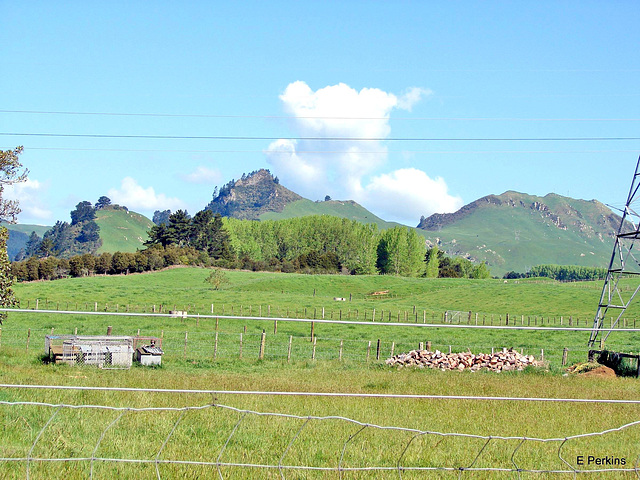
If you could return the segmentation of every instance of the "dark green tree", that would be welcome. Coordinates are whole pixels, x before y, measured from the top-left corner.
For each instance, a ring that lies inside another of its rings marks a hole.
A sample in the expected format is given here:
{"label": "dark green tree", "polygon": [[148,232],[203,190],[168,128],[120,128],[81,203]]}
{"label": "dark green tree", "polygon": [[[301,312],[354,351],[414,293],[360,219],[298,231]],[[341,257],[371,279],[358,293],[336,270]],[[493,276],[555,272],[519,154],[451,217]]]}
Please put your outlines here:
{"label": "dark green tree", "polygon": [[42,239],[37,235],[35,231],[32,231],[25,245],[25,257],[29,257],[37,255],[39,247],[42,241]]}
{"label": "dark green tree", "polygon": [[36,254],[39,258],[45,258],[50,257],[54,255],[54,250],[55,246],[51,238],[47,237],[41,241],[38,247]]}
{"label": "dark green tree", "polygon": [[111,205],[112,203],[110,198],[105,196],[101,196],[96,203],[95,206],[96,209],[102,209],[106,207]]}
{"label": "dark green tree", "polygon": [[85,222],[82,226],[81,231],[77,238],[78,241],[82,243],[95,242],[100,240],[100,228],[96,222],[92,220]]}
{"label": "dark green tree", "polygon": [[82,222],[93,220],[96,218],[95,210],[90,202],[86,201],[82,201],[77,204],[75,210],[71,211],[70,215],[72,220],[71,225],[75,225]]}
{"label": "dark green tree", "polygon": [[186,210],[179,210],[169,216],[169,223],[167,227],[167,235],[169,240],[168,244],[174,244],[181,247],[188,245],[191,234],[191,219]]}
{"label": "dark green tree", "polygon": [[154,213],[152,220],[154,224],[159,225],[163,223],[168,224],[169,222],[169,217],[171,214],[171,210],[166,210],[162,211],[156,210]]}

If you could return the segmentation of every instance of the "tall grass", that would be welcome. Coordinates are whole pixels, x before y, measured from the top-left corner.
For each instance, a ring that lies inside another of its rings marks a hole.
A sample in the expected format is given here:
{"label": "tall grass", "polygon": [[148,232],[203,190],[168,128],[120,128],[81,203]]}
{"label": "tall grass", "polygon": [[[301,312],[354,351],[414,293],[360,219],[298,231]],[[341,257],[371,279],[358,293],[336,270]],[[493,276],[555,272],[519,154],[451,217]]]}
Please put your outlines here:
{"label": "tall grass", "polygon": [[[11,313],[2,328],[0,352],[0,384],[74,385],[179,389],[375,393],[572,398],[638,399],[639,385],[636,379],[564,376],[559,364],[562,347],[576,348],[571,361],[585,360],[587,333],[425,329],[391,326],[315,325],[317,356],[312,362],[309,325],[279,322],[277,335],[272,333],[273,321],[219,320],[219,357],[214,359],[215,320],[74,316]],[[346,308],[425,309],[518,312],[523,315],[588,315],[599,298],[600,285],[492,281],[403,279],[391,277],[308,276],[229,271],[230,287],[216,293],[203,282],[208,272],[198,269],[176,269],[154,274],[78,279],[17,285],[18,298],[47,299],[51,302],[91,302],[147,305],[271,305],[273,309],[319,308],[331,304],[333,296],[352,297]],[[249,410],[307,416],[338,416],[376,425],[479,435],[555,438],[613,428],[640,419],[636,405],[463,400],[431,400],[249,396],[170,393],[32,390],[1,388],[0,401],[82,405],[105,405],[129,408],[198,406],[214,403]],[[25,458],[40,432],[44,431],[31,454],[43,458],[93,457],[137,460],[160,459],[215,462],[242,415],[225,409],[209,409],[184,412],[127,412],[113,425],[121,411],[61,409],[43,431],[55,411],[54,407],[0,405],[0,458]],[[344,466],[395,466],[412,435],[401,432],[368,428],[348,441],[361,427],[342,420],[311,420],[301,429],[307,420],[247,414],[229,441],[220,461],[277,465],[282,457],[284,465],[336,466],[344,450]],[[107,324],[114,326],[114,334],[164,335],[165,354],[161,368],[134,367],[128,370],[108,370],[41,363],[43,336],[53,328],[56,333],[105,333]],[[394,341],[398,352],[430,340],[435,348],[455,350],[513,346],[534,351],[544,348],[550,367],[526,372],[443,372],[431,370],[389,368],[372,357],[366,362],[366,345],[380,338],[386,354]],[[401,461],[408,466],[468,466],[478,456],[475,466],[513,468],[512,457],[520,468],[568,469],[558,455],[558,445],[527,441],[516,451],[519,440],[487,441],[426,435],[412,441]],[[634,427],[624,431],[567,443],[560,454],[575,468],[577,455],[618,456],[632,465],[637,461],[640,428]],[[30,462],[30,478],[88,478],[92,462],[35,462]],[[95,461],[93,478],[157,478],[154,464]],[[215,466],[160,464],[161,478],[217,478]],[[277,469],[222,467],[223,478],[281,478]],[[433,471],[429,478],[490,478],[514,478],[514,474]],[[27,462],[0,462],[0,478],[25,478]],[[336,472],[284,471],[285,478],[338,478]],[[398,478],[398,471],[343,474],[342,478]],[[637,350],[638,336],[614,332],[612,341]],[[263,329],[267,330],[266,360],[257,360],[258,340]],[[372,301],[367,293],[388,288],[395,297]],[[294,336],[297,348],[288,364],[285,356],[289,336]],[[238,344],[240,332],[245,335],[244,356],[239,359]],[[521,478],[558,478],[553,474],[521,474]],[[346,346],[342,362],[335,357],[341,338]],[[423,478],[426,474],[406,471],[401,478]],[[590,474],[587,478],[623,478],[617,475]],[[190,332],[186,359],[184,355],[184,331]],[[31,327],[31,345],[26,353],[26,334]]]}

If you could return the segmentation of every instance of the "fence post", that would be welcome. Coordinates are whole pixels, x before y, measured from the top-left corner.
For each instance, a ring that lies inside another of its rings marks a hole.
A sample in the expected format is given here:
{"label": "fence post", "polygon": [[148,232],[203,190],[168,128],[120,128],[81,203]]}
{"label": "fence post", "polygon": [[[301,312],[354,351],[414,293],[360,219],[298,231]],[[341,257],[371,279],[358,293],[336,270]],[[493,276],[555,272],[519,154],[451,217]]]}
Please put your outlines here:
{"label": "fence post", "polygon": [[342,361],[343,353],[343,341],[342,338],[340,342],[339,355],[339,361]]}
{"label": "fence post", "polygon": [[189,332],[185,332],[184,349],[183,356],[184,360],[186,360],[187,354],[188,333]]}
{"label": "fence post", "polygon": [[427,341],[427,351],[431,351],[431,341]]}
{"label": "fence post", "polygon": [[394,355],[395,346],[395,342],[392,342],[390,357],[393,357]]}
{"label": "fence post", "polygon": [[31,333],[31,329],[29,327],[28,332],[26,346],[26,351],[28,354],[30,338]]}
{"label": "fence post", "polygon": [[372,322],[375,322],[375,313],[376,309],[374,308],[372,312]]}
{"label": "fence post", "polygon": [[376,360],[379,361],[380,359],[380,354],[381,340],[379,339],[377,339],[376,356]]}
{"label": "fence post", "polygon": [[311,339],[309,340],[313,341],[314,335],[314,323],[312,320],[311,325]]}
{"label": "fence post", "polygon": [[545,350],[541,349],[540,360],[542,362],[544,362],[544,351]]}
{"label": "fence post", "polygon": [[113,327],[112,326],[108,326],[107,329],[107,336],[111,336],[112,335],[112,331]]}
{"label": "fence post", "polygon": [[419,342],[418,350],[420,351],[424,350],[424,342]]}
{"label": "fence post", "polygon": [[316,347],[317,337],[314,337],[313,339],[312,356],[312,360],[315,360],[316,352]]}
{"label": "fence post", "polygon": [[277,320],[274,320],[274,335],[277,334],[277,327],[278,325]]}
{"label": "fence post", "polygon": [[567,363],[568,349],[566,346],[563,350],[562,363],[563,368]]}
{"label": "fence post", "polygon": [[36,299],[35,311],[36,310],[38,310],[39,303],[39,299]]}
{"label": "fence post", "polygon": [[98,303],[96,302],[94,302],[94,312],[97,312],[97,307]]}
{"label": "fence post", "polygon": [[215,361],[217,357],[218,343],[218,333],[216,330],[215,334],[214,349],[214,359]]}
{"label": "fence post", "polygon": [[261,340],[259,354],[259,358],[261,361],[264,357],[264,354],[266,337],[265,330],[263,329],[261,337]]}
{"label": "fence post", "polygon": [[366,357],[366,361],[369,362],[371,346],[371,341],[368,341],[368,344]]}
{"label": "fence post", "polygon": [[292,340],[293,336],[291,335],[290,335],[289,340],[287,358],[287,363],[289,363],[291,358],[292,344]]}

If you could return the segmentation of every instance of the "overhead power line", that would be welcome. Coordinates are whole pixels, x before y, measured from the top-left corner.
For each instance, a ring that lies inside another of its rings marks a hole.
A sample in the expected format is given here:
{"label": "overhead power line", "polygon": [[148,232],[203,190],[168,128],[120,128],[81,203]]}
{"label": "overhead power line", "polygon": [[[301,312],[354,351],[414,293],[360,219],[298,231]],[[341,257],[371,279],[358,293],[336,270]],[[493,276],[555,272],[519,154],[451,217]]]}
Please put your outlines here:
{"label": "overhead power line", "polygon": [[210,136],[184,135],[133,135],[111,134],[70,134],[46,133],[0,132],[0,136],[50,137],[63,138],[103,138],[134,139],[156,139],[179,140],[221,140],[264,141],[287,140],[316,141],[426,141],[495,142],[538,141],[567,141],[571,142],[580,141],[638,141],[640,137],[519,137],[505,138],[497,137],[493,138],[453,137],[371,137],[367,138],[361,137],[280,137],[258,136],[220,136],[214,135]]}
{"label": "overhead power line", "polygon": [[[209,118],[232,119],[289,119],[334,120],[377,120],[386,121],[390,120],[390,116],[376,117],[348,116],[326,116],[322,115],[316,116],[306,115],[302,116],[288,115],[250,115],[200,114],[125,112],[99,112],[65,111],[27,110],[7,110],[1,109],[0,113],[43,115],[95,116],[145,117],[172,118]],[[394,116],[393,120],[447,121],[509,121],[544,122],[638,122],[640,118],[548,118],[490,117],[401,117]]]}
{"label": "overhead power line", "polygon": [[[557,154],[572,153],[591,154],[614,153],[637,153],[639,149],[609,149],[587,150],[411,150],[404,149],[400,150],[358,151],[358,155],[365,154],[377,155],[395,153],[428,154],[440,155],[441,154]],[[265,149],[256,150],[246,149],[242,150],[236,149],[156,149],[105,148],[82,148],[60,147],[38,147],[24,146],[25,150],[99,152],[127,152],[152,153],[264,153]],[[345,150],[296,150],[295,153],[318,154],[341,154],[354,153],[353,151]],[[289,152],[273,150],[268,153],[287,153]],[[11,147],[6,147],[5,151]]]}

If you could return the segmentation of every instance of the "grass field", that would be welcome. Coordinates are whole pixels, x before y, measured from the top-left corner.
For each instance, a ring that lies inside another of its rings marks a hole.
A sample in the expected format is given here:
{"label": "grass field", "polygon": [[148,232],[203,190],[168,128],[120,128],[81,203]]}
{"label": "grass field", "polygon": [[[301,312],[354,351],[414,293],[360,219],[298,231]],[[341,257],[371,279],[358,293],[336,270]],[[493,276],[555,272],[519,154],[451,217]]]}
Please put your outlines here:
{"label": "grass field", "polygon": [[[3,426],[0,459],[33,457],[127,459],[132,462],[94,461],[94,477],[157,478],[155,465],[133,460],[155,459],[215,462],[224,447],[220,462],[272,465],[336,466],[342,456],[344,467],[396,467],[401,457],[403,466],[457,467],[462,466],[556,470],[569,469],[557,452],[575,469],[578,455],[624,458],[631,469],[638,462],[640,425],[598,437],[546,443],[518,440],[479,439],[422,435],[409,442],[416,433],[363,427],[340,419],[308,420],[309,416],[339,416],[371,424],[440,432],[498,436],[558,438],[617,427],[640,419],[638,405],[617,404],[547,403],[481,400],[247,396],[167,393],[0,389],[0,401],[139,408],[217,405],[305,417],[258,416],[217,408],[186,411],[117,411],[105,409],[58,409],[40,405],[0,405]],[[0,383],[180,389],[323,392],[571,398],[639,399],[640,385],[635,378],[595,378],[563,375],[559,362],[562,347],[571,348],[570,361],[584,361],[588,333],[441,329],[382,325],[316,325],[318,356],[312,362],[309,324],[278,322],[278,334],[273,333],[273,320],[219,320],[219,357],[213,358],[215,320],[12,313],[2,327],[0,354]],[[301,315],[325,307],[325,315],[378,310],[438,313],[451,309],[485,314],[519,316],[591,318],[600,295],[600,283],[520,282],[410,279],[391,277],[311,276],[257,272],[227,272],[230,282],[222,291],[212,291],[204,281],[207,270],[184,268],[143,275],[62,280],[16,285],[16,292],[22,303],[46,300],[48,307],[99,303],[101,308],[162,305],[206,313],[213,309],[258,310]],[[111,370],[41,364],[44,335],[53,329],[58,333],[104,333],[108,324],[114,326],[114,334],[164,335],[165,354],[162,368]],[[418,341],[431,341],[435,347],[480,350],[513,346],[534,352],[543,347],[550,367],[528,372],[479,373],[388,368],[372,357],[366,362],[367,343],[379,339],[388,355],[390,343],[396,342],[396,352],[417,347]],[[29,462],[30,478],[89,478],[91,460],[71,462]],[[159,464],[160,478],[215,478],[218,474],[214,465],[172,464]],[[222,478],[282,478],[278,469],[226,467],[221,468]],[[428,474],[432,478],[517,478],[515,473],[435,470]],[[26,478],[27,460],[19,462],[0,461],[0,478]],[[284,478],[340,478],[337,472],[284,470]],[[399,478],[398,470],[369,472],[342,472],[342,478]],[[613,332],[610,343],[638,351],[638,335]],[[265,360],[256,359],[261,330],[268,330]],[[584,478],[638,478],[634,473],[590,474]],[[573,475],[521,473],[521,478],[569,478]],[[286,343],[291,335],[297,348],[289,364],[286,360]],[[237,342],[246,325],[244,356],[239,359]],[[400,478],[423,478],[426,473],[406,470]],[[344,340],[345,354],[341,362],[335,355],[339,340]],[[369,292],[390,290],[389,297],[373,300]],[[350,297],[352,302],[333,302],[333,297]],[[29,352],[25,348],[28,328],[31,332]],[[190,339],[185,357],[185,331]]]}

